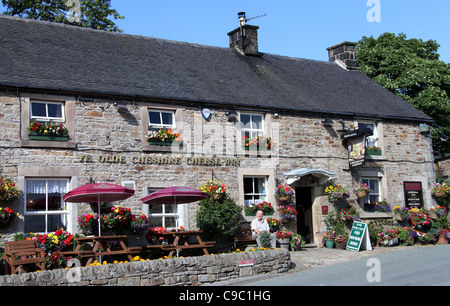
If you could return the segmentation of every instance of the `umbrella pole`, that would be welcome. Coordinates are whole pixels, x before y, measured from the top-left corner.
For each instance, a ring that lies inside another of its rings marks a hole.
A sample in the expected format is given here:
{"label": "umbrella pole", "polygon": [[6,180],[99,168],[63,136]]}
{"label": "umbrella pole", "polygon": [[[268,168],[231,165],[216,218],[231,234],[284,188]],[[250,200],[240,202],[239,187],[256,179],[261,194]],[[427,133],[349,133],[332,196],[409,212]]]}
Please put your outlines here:
{"label": "umbrella pole", "polygon": [[[100,200],[100,193],[98,196],[98,231],[100,237],[101,235],[101,217]],[[103,262],[102,261],[102,257],[103,256],[99,255],[99,263]],[[100,244],[99,252],[101,253],[101,246]]]}
{"label": "umbrella pole", "polygon": [[[176,206],[177,205],[176,202],[176,194],[174,197],[174,205]],[[177,256],[178,259],[179,257],[179,249],[176,250]],[[176,227],[178,225],[176,221]]]}

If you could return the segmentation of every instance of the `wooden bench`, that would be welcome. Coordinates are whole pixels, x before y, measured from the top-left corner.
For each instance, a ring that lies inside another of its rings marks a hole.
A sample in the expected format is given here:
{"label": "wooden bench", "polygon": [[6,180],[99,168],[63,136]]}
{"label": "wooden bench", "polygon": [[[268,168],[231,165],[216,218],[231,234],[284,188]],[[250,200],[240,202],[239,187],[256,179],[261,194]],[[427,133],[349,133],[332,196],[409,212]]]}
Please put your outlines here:
{"label": "wooden bench", "polygon": [[257,243],[255,239],[252,238],[252,232],[250,228],[239,228],[234,239],[235,248],[238,248],[239,245],[244,245],[255,244]]}
{"label": "wooden bench", "polygon": [[43,249],[37,247],[37,240],[25,240],[19,241],[5,242],[5,258],[6,262],[5,269],[6,274],[14,274],[18,272],[18,267],[25,265],[32,264],[36,265],[40,270],[45,270],[45,254]]}

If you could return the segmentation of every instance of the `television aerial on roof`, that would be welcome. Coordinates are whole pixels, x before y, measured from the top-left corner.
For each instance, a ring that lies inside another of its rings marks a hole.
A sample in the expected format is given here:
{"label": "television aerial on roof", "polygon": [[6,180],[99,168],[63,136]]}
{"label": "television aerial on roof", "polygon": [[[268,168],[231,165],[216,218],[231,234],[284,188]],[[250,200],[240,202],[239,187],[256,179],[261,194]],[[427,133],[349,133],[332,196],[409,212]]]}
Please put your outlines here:
{"label": "television aerial on roof", "polygon": [[240,22],[240,26],[244,26],[245,25],[247,21],[263,17],[267,15],[268,14],[264,14],[249,18],[246,18],[246,13],[244,12],[239,12],[238,14],[238,18]]}

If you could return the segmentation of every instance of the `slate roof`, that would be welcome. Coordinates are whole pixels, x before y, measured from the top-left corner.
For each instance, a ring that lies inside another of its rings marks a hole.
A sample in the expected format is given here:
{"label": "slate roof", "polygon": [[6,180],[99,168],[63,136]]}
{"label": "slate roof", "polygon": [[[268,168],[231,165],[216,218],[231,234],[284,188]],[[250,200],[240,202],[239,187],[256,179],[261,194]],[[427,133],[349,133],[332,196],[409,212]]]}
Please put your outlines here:
{"label": "slate roof", "polygon": [[140,36],[114,33],[40,21],[0,15],[0,86],[38,89],[59,90],[63,92],[89,93],[124,96],[144,99],[149,98],[168,99],[240,106],[249,108],[256,107],[303,112],[314,112],[428,122],[433,120],[358,71],[346,71],[334,63],[267,54],[257,57],[245,56],[232,49],[194,44]]}

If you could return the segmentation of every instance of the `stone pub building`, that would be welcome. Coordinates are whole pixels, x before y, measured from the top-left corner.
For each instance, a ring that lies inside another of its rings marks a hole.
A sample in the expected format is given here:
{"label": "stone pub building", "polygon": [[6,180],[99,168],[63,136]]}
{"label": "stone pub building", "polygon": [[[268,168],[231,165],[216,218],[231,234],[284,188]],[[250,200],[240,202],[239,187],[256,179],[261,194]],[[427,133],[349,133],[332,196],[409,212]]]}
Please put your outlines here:
{"label": "stone pub building", "polygon": [[[14,232],[50,233],[62,226],[72,233],[77,233],[77,216],[93,212],[88,204],[63,203],[62,196],[69,191],[90,182],[109,182],[136,189],[135,196],[116,204],[132,208],[133,213],[146,213],[154,226],[196,228],[195,217],[198,204],[151,207],[139,200],[153,190],[176,185],[198,188],[206,179],[216,179],[226,184],[233,199],[241,206],[266,201],[276,205],[275,191],[278,185],[288,183],[296,192],[295,205],[299,213],[296,229],[311,243],[320,243],[323,226],[323,214],[333,207],[323,192],[330,179],[350,191],[363,182],[372,187],[367,199],[357,199],[353,193],[348,202],[359,209],[362,218],[392,218],[390,214],[364,212],[364,202],[387,200],[392,206],[417,205],[432,206],[431,187],[435,180],[431,139],[429,133],[430,118],[359,72],[356,66],[354,43],[345,42],[328,48],[330,61],[326,62],[268,54],[258,48],[258,27],[247,24],[241,13],[239,27],[229,33],[230,47],[214,47],[147,37],[115,33],[0,15],[0,175],[14,179],[23,194],[12,203],[8,203],[21,217],[0,232],[3,239],[11,239]],[[28,130],[31,122],[51,122],[64,124],[68,131],[67,139],[36,139]],[[169,147],[147,142],[147,135],[161,128],[171,129],[181,136]],[[263,146],[247,150],[241,141],[244,136],[251,138],[258,136],[271,138],[269,149]],[[362,137],[366,154],[359,159],[354,140]],[[408,201],[408,190],[418,190],[420,199],[414,204]]]}

